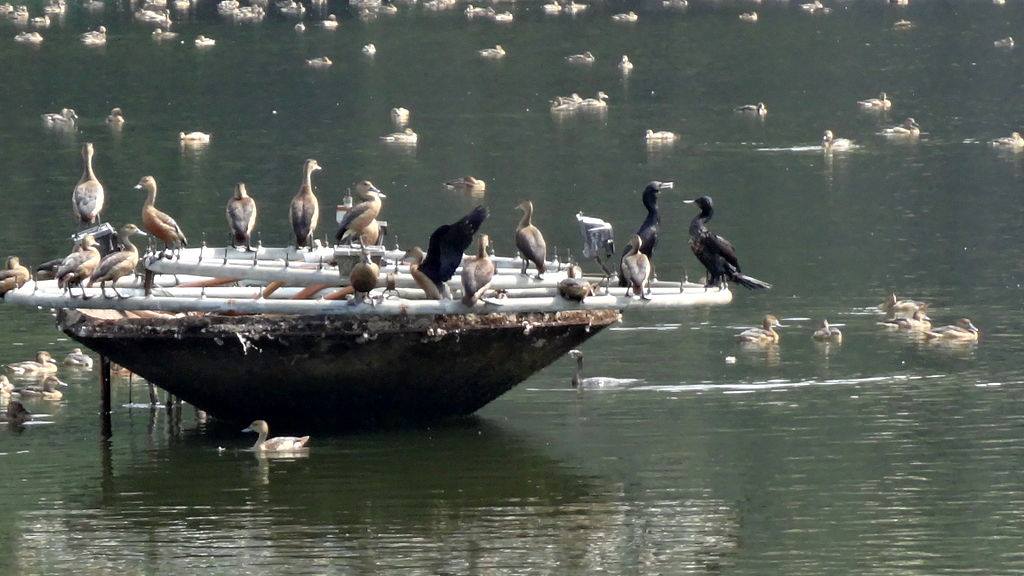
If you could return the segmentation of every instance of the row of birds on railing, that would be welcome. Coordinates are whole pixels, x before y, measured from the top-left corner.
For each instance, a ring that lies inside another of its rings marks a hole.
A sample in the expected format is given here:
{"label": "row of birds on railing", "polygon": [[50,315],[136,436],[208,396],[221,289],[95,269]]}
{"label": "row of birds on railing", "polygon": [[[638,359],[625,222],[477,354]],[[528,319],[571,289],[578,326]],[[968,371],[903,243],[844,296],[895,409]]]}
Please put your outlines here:
{"label": "row of birds on railing", "polygon": [[[61,289],[81,288],[81,297],[86,298],[85,285],[100,284],[101,294],[106,297],[106,284],[135,273],[140,254],[130,238],[147,233],[163,243],[165,255],[188,245],[188,238],[174,217],[156,208],[157,182],[153,176],[144,176],[135,187],[146,194],[141,214],[142,229],[130,223],[117,230],[122,249],[101,257],[96,238],[86,233],[71,254],[38,267],[36,278],[56,278]],[[476,256],[464,260],[464,253],[489,213],[480,205],[458,221],[439,227],[430,237],[426,253],[415,247],[405,257],[413,277],[429,298],[449,298],[448,281],[461,266],[465,303],[471,306],[485,293],[496,270],[487,250],[488,236],[479,237]],[[628,287],[636,297],[647,298],[655,271],[652,260],[657,246],[660,220],[658,198],[661,192],[672,188],[673,184],[653,181],[644,188],[641,200],[648,213],[619,262],[619,286]],[[770,285],[742,273],[732,243],[706,229],[713,214],[712,199],[706,196],[688,201],[700,208],[690,227],[690,248],[707,270],[707,286],[719,286],[730,280],[751,289],[766,288]],[[354,193],[362,200],[345,211],[334,238],[337,244],[377,245],[382,239],[379,217],[386,195],[367,179],[354,184]],[[314,158],[304,161],[300,187],[288,206],[295,247],[311,249],[320,218],[320,204],[314,190],[313,175],[322,168]],[[83,172],[71,195],[75,219],[81,227],[98,225],[105,205],[105,191],[93,168],[94,146],[89,142],[82,146]],[[244,183],[239,183],[225,208],[233,246],[252,251],[252,236],[257,218],[257,208]],[[535,266],[538,277],[544,273],[548,250],[543,234],[533,223],[533,203],[526,200],[516,207],[524,213],[515,231],[515,245],[523,260],[523,275],[529,262]],[[361,264],[353,267],[350,283],[358,298],[376,287],[379,270],[367,255]],[[32,275],[16,256],[10,256],[0,276],[0,295],[24,284]],[[582,281],[582,273],[573,273],[562,295],[579,301],[593,290]],[[608,277],[613,274],[602,264]]]}

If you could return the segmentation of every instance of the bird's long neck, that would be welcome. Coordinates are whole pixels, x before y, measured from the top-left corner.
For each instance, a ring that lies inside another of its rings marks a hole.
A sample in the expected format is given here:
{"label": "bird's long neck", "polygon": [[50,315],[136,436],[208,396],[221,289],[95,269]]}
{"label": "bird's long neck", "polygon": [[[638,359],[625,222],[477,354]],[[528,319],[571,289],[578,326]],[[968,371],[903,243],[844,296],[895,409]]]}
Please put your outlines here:
{"label": "bird's long neck", "polygon": [[532,225],[532,216],[533,208],[531,204],[526,204],[522,207],[523,211],[523,215],[518,225],[518,229],[523,229]]}
{"label": "bird's long neck", "polygon": [[583,356],[576,358],[576,368],[572,379],[572,383],[573,387],[578,389],[582,382]]}
{"label": "bird's long neck", "polygon": [[153,184],[147,185],[147,197],[144,206],[151,207],[155,205],[155,200],[157,192],[157,188],[154,182]]}
{"label": "bird's long neck", "polygon": [[311,174],[313,170],[311,166],[306,166],[304,169],[303,183],[301,192],[304,194],[312,194]]}
{"label": "bird's long neck", "polygon": [[138,255],[138,249],[131,240],[131,236],[120,237],[120,240],[123,247],[123,251]]}
{"label": "bird's long neck", "polygon": [[92,165],[93,151],[87,147],[83,151],[83,171],[82,180],[96,180]]}
{"label": "bird's long neck", "polygon": [[485,260],[489,258],[489,253],[488,255],[487,249],[488,243],[483,241],[478,243],[477,259],[481,260]]}
{"label": "bird's long neck", "polygon": [[266,442],[268,434],[267,430],[260,430],[258,433],[258,437],[256,441],[253,446],[253,449],[259,450],[264,443]]}
{"label": "bird's long neck", "polygon": [[690,227],[690,231],[691,235],[702,233],[706,228],[706,223],[713,217],[713,209],[709,207],[704,207],[698,215],[693,218]]}
{"label": "bird's long neck", "polygon": [[660,223],[660,216],[657,201],[657,196],[652,191],[643,195],[643,203],[648,212],[646,223],[651,224]]}

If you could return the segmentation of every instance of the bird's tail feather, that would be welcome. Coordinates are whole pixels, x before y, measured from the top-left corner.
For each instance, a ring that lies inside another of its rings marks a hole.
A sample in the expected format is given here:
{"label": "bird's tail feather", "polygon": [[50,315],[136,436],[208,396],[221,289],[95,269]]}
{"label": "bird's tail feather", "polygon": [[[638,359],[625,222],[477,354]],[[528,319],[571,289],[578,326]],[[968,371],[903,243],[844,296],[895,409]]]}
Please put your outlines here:
{"label": "bird's tail feather", "polygon": [[762,281],[750,276],[745,275],[741,273],[736,273],[732,275],[732,280],[748,289],[754,290],[757,289],[771,289],[771,284]]}

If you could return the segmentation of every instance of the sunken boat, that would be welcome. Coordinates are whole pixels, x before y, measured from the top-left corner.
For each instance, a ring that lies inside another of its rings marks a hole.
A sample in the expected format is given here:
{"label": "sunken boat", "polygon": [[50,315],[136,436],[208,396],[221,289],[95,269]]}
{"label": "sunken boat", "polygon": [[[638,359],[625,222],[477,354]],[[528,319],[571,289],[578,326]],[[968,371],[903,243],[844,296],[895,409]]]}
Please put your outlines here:
{"label": "sunken boat", "polygon": [[[253,251],[205,246],[181,251],[169,258],[151,251],[142,258],[144,274],[117,281],[118,298],[93,286],[69,294],[52,281],[31,281],[5,295],[4,302],[57,310],[57,325],[67,336],[218,419],[243,422],[261,418],[278,424],[346,428],[406,425],[472,414],[635,309],[667,309],[728,303],[733,296],[728,289],[684,282],[653,281],[646,299],[636,299],[608,286],[607,275],[583,278],[598,287],[580,303],[560,296],[558,286],[570,266],[557,260],[549,262],[543,279],[522,275],[520,258],[492,257],[497,267],[491,287],[497,294],[470,307],[458,299],[427,299],[402,261],[403,251],[376,246],[315,247],[311,249],[256,247]],[[348,270],[367,255],[380,266],[379,286],[364,300],[349,297]],[[610,227],[597,231],[581,218],[585,256],[611,255]],[[454,293],[461,289],[456,276],[449,286]]]}

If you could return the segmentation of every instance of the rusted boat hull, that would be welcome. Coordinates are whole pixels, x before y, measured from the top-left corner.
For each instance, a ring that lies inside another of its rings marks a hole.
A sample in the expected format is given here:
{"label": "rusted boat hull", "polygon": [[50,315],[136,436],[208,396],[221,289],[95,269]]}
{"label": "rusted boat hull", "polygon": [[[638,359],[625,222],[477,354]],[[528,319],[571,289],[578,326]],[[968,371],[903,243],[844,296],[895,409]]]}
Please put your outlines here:
{"label": "rusted boat hull", "polygon": [[62,330],[77,341],[218,418],[245,422],[260,418],[281,425],[351,428],[400,426],[471,414],[620,318],[614,310],[523,314],[500,314],[420,317],[232,316],[207,315],[169,318],[133,318],[107,319],[64,309],[57,319]]}

